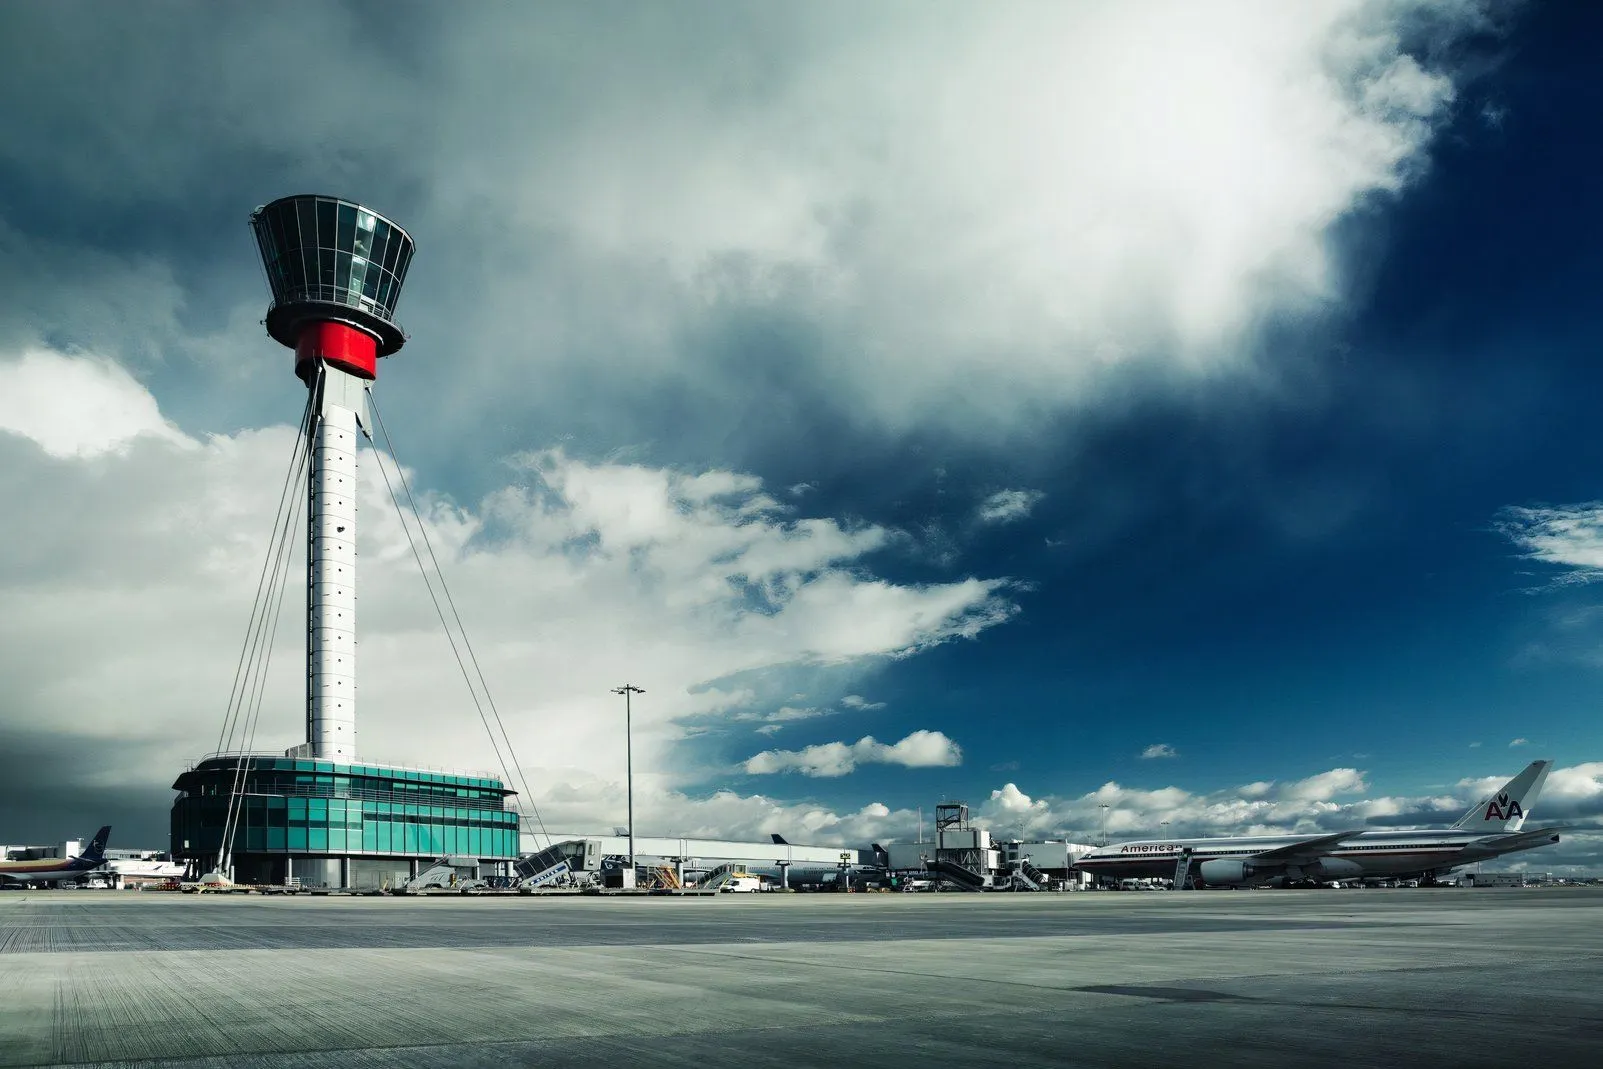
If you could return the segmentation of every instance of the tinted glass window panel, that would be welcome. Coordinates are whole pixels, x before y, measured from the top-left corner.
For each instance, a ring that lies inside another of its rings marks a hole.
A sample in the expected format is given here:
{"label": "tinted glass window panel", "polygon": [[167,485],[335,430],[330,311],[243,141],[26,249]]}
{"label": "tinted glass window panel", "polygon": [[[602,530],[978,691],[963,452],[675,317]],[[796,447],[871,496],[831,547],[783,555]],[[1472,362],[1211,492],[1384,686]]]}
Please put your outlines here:
{"label": "tinted glass window panel", "polygon": [[398,286],[403,285],[412,255],[414,249],[409,245],[403,245],[401,255],[395,271]]}
{"label": "tinted glass window panel", "polygon": [[309,199],[296,202],[296,207],[298,222],[298,237],[300,246],[316,248],[317,242],[317,224],[315,206],[315,202]]}
{"label": "tinted glass window panel", "polygon": [[337,247],[347,252],[353,248],[355,225],[357,212],[353,206],[342,204],[338,206],[338,238]]}
{"label": "tinted glass window panel", "polygon": [[261,229],[262,235],[272,254],[276,255],[278,251],[285,247],[284,238],[279,220],[279,210],[275,208],[263,213],[261,220]]}
{"label": "tinted glass window panel", "polygon": [[318,200],[316,204],[318,248],[335,248],[335,237],[336,205],[333,201],[323,200]]}
{"label": "tinted glass window panel", "polygon": [[382,265],[385,260],[387,246],[392,229],[388,224],[379,221],[376,225],[368,257],[375,265]]}
{"label": "tinted glass window panel", "polygon": [[273,268],[275,275],[275,296],[284,296],[298,287],[298,276],[300,267],[300,257],[298,251],[292,251],[276,261]]}
{"label": "tinted glass window panel", "polygon": [[405,242],[399,232],[392,232],[392,236],[386,246],[382,262],[385,269],[393,273]]}
{"label": "tinted glass window panel", "polygon": [[279,247],[280,251],[298,248],[300,243],[296,209],[294,204],[284,204],[275,209],[274,213],[276,226],[279,232]]}

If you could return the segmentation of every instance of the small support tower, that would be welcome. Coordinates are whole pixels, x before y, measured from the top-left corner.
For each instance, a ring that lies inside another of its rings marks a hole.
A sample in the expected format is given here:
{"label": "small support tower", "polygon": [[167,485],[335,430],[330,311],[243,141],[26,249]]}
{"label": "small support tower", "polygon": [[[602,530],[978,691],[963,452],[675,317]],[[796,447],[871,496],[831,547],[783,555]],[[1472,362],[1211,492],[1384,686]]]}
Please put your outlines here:
{"label": "small support tower", "polygon": [[308,544],[306,757],[348,763],[356,759],[356,456],[358,431],[369,432],[367,390],[377,374],[377,358],[398,352],[406,339],[393,314],[413,253],[413,240],[403,228],[359,204],[328,196],[298,195],[277,200],[256,210],[250,217],[273,297],[264,323],[271,337],[295,352],[295,372],[314,394],[311,423]]}
{"label": "small support tower", "polygon": [[992,873],[1000,867],[999,852],[993,845],[989,830],[972,828],[969,821],[969,807],[962,801],[940,802],[936,807],[935,826],[936,857],[933,868],[946,879],[965,889],[976,890],[993,886]]}

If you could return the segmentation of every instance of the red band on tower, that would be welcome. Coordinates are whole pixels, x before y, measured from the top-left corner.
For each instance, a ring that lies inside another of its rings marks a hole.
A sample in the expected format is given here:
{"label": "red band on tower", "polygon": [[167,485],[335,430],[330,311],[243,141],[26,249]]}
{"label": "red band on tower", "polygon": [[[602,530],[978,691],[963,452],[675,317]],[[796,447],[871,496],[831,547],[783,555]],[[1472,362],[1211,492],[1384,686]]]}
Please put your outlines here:
{"label": "red band on tower", "polygon": [[296,375],[308,383],[319,359],[346,372],[368,379],[376,379],[377,351],[377,340],[372,336],[354,327],[339,322],[315,321],[304,324],[298,336],[296,348]]}

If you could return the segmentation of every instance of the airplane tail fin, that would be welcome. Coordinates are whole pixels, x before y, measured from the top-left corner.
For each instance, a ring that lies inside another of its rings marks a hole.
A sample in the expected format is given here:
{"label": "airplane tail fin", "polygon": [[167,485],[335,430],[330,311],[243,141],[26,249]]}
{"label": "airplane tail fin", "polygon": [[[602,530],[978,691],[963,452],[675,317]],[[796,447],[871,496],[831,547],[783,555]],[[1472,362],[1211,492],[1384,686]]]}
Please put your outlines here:
{"label": "airplane tail fin", "polygon": [[1491,797],[1481,800],[1453,825],[1453,829],[1480,831],[1495,833],[1519,831],[1540,793],[1553,763],[1550,759],[1533,762],[1518,775]]}
{"label": "airplane tail fin", "polygon": [[771,833],[771,837],[774,844],[779,845],[789,845],[785,839],[779,833]]}
{"label": "airplane tail fin", "polygon": [[102,826],[84,850],[80,857],[86,859],[97,859],[103,857],[104,851],[108,843],[111,830],[111,826]]}

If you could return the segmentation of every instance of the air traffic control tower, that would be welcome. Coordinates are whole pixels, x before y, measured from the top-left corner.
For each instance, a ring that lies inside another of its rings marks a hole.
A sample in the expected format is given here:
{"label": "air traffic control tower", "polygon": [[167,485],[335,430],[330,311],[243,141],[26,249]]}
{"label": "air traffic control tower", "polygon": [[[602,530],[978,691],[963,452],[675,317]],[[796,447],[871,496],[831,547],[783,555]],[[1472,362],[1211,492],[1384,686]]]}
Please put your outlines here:
{"label": "air traffic control tower", "polygon": [[[292,876],[317,885],[353,887],[374,885],[444,854],[468,856],[491,862],[517,858],[518,816],[506,803],[512,792],[496,778],[358,762],[356,673],[357,449],[359,435],[369,430],[368,391],[377,374],[378,359],[398,352],[406,339],[393,314],[414,251],[412,237],[398,225],[359,204],[333,197],[297,194],[256,209],[250,219],[273,295],[264,325],[272,338],[295,352],[294,371],[312,393],[309,423],[306,742],[279,754],[213,753],[177,778],[171,825],[173,855],[202,867],[230,857],[237,883],[280,883]],[[223,850],[224,827],[232,827],[230,849]],[[230,798],[238,796],[237,816],[230,821]]]}

